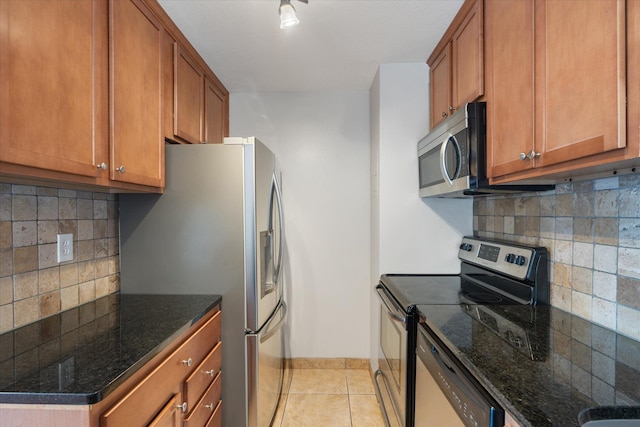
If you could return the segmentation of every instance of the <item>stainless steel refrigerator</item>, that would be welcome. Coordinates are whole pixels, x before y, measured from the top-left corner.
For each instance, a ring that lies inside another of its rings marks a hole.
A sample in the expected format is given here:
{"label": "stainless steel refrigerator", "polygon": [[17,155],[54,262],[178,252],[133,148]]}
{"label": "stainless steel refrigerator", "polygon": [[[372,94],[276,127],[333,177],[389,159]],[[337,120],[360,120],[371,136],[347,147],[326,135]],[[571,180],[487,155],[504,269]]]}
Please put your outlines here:
{"label": "stainless steel refrigerator", "polygon": [[222,348],[223,354],[222,377],[223,426],[269,427],[282,389],[284,369],[284,342],[283,329],[287,310],[283,298],[282,276],[283,244],[282,207],[274,154],[256,138],[226,138],[224,144],[200,145],[166,145],[166,186],[163,195],[137,194],[121,194],[120,199],[121,293],[183,294],[222,294]]}

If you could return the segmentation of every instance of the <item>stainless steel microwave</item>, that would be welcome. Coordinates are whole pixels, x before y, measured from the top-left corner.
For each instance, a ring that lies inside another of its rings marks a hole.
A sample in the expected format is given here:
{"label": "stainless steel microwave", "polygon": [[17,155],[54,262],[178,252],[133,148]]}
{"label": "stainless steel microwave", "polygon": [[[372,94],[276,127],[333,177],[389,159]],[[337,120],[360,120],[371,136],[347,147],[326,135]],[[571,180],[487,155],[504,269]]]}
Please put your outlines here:
{"label": "stainless steel microwave", "polygon": [[451,197],[458,198],[483,195],[532,191],[544,191],[553,189],[555,185],[489,185],[486,169],[486,102],[473,102],[465,105],[436,127],[418,143],[419,175],[419,197]]}

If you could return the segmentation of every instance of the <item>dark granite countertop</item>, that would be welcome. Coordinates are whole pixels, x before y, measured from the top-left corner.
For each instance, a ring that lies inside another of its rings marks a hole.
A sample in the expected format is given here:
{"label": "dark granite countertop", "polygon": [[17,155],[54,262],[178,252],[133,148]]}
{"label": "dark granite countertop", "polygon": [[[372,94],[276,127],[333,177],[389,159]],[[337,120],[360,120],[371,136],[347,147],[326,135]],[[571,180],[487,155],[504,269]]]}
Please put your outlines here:
{"label": "dark granite countertop", "polygon": [[[578,417],[581,411],[590,407],[639,405],[640,399],[640,343],[606,328],[552,307],[506,306],[487,306],[489,311],[483,310],[480,316],[473,315],[478,306],[455,305],[451,306],[418,306],[422,320],[511,415],[524,427],[564,426],[579,426]],[[526,333],[519,349],[510,344],[506,333],[498,326],[503,319],[517,319]]]}
{"label": "dark granite countertop", "polygon": [[91,404],[101,400],[157,354],[169,345],[205,314],[221,302],[220,295],[143,295],[113,294],[14,330],[0,335],[0,403]]}

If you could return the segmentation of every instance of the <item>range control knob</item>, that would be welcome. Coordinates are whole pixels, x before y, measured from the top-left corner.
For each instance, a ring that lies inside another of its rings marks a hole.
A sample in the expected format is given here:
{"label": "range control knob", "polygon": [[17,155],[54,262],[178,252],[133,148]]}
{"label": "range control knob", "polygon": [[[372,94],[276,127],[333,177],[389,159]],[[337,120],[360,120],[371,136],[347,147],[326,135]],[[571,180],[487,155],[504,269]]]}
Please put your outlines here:
{"label": "range control knob", "polygon": [[514,263],[516,256],[514,255],[516,254],[510,253],[506,255],[505,260],[508,263]]}
{"label": "range control knob", "polygon": [[519,255],[520,256],[516,256],[514,262],[515,264],[520,266],[525,265],[525,264],[527,261],[526,257]]}
{"label": "range control knob", "polygon": [[473,248],[473,245],[472,245],[468,243],[462,243],[459,248],[464,251],[470,252]]}

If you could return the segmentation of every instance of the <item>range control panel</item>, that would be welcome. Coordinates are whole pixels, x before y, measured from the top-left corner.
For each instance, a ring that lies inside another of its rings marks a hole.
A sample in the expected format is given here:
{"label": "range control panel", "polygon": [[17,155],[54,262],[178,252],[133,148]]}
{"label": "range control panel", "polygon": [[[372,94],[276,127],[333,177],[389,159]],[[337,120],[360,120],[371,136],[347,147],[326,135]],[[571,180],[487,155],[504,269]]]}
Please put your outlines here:
{"label": "range control panel", "polygon": [[539,257],[548,255],[546,249],[539,247],[529,247],[507,242],[486,240],[472,237],[464,237],[459,247],[459,258],[464,261],[504,274],[511,276],[520,280],[526,280],[532,273],[532,269],[537,265]]}

